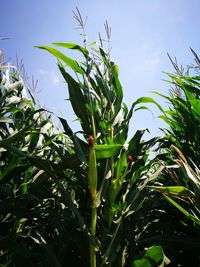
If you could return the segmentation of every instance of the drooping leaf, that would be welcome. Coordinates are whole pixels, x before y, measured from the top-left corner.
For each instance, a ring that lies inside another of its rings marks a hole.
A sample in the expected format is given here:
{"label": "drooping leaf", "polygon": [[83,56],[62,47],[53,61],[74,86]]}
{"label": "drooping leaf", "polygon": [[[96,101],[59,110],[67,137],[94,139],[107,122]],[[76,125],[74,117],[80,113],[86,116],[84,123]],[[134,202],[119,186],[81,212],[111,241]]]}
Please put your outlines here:
{"label": "drooping leaf", "polygon": [[81,46],[73,43],[59,43],[55,42],[51,44],[53,44],[53,45],[65,48],[72,49],[79,51],[85,56],[87,57],[89,53],[88,50]]}
{"label": "drooping leaf", "polygon": [[140,98],[136,100],[133,104],[134,107],[139,104],[144,103],[150,103],[155,104],[162,113],[164,113],[164,111],[162,107],[160,107],[162,106],[158,104],[153,98],[149,97],[140,97]]}
{"label": "drooping leaf", "polygon": [[62,74],[68,85],[69,93],[71,104],[75,113],[82,123],[82,125],[87,135],[88,133],[88,136],[91,131],[89,115],[86,108],[86,103],[83,94],[81,90],[80,84],[75,81],[65,70],[64,67],[59,64],[59,68]]}
{"label": "drooping leaf", "polygon": [[151,186],[148,188],[152,188],[160,192],[173,195],[183,197],[188,197],[193,196],[193,192],[187,188],[183,186]]}
{"label": "drooping leaf", "polygon": [[83,163],[85,163],[87,161],[86,158],[87,144],[85,143],[81,140],[74,134],[73,137],[74,149],[76,153],[79,160]]}
{"label": "drooping leaf", "polygon": [[75,72],[82,74],[83,74],[83,70],[79,67],[76,61],[68,57],[58,50],[52,47],[44,46],[35,46],[38,48],[45,50],[49,52],[56,57],[56,58],[61,60]]}
{"label": "drooping leaf", "polygon": [[137,130],[135,134],[129,142],[129,147],[128,149],[131,154],[135,152],[136,149],[140,146],[140,142],[142,137],[144,134],[146,130],[146,128],[142,129]]}
{"label": "drooping leaf", "polygon": [[68,124],[66,120],[60,117],[59,116],[59,120],[60,120],[62,125],[64,129],[66,134],[71,138],[73,136],[73,132]]}
{"label": "drooping leaf", "polygon": [[192,220],[198,225],[200,225],[200,220],[199,220],[185,209],[176,202],[171,198],[168,196],[164,194],[165,198],[171,203],[178,209],[187,217]]}

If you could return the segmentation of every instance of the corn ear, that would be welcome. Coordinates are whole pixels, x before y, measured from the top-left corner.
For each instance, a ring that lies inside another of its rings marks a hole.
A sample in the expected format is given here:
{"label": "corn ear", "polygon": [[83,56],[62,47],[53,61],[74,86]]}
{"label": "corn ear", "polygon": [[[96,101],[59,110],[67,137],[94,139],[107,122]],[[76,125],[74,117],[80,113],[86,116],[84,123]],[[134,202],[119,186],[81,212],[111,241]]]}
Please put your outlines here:
{"label": "corn ear", "polygon": [[109,195],[109,200],[111,205],[113,205],[116,199],[118,194],[121,189],[122,185],[122,183],[121,179],[117,178],[118,179],[115,179],[111,181],[111,185]]}
{"label": "corn ear", "polygon": [[95,150],[94,145],[90,145],[89,150],[89,161],[88,178],[88,187],[90,191],[92,199],[94,199],[96,198],[97,190],[97,167],[96,158],[96,154]]}

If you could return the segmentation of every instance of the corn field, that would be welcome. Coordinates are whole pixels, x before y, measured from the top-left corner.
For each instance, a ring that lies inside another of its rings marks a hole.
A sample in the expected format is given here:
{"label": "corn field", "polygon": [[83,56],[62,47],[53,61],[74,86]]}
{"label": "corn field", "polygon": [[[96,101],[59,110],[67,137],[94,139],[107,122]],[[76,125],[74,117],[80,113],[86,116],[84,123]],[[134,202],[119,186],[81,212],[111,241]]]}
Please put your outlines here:
{"label": "corn field", "polygon": [[[31,90],[24,80],[19,69],[1,61],[0,72],[0,233],[0,267],[23,267],[27,266],[48,267],[80,266],[85,267],[125,267],[200,266],[200,151],[200,76],[197,68],[193,68],[184,74],[173,61],[175,72],[166,74],[168,80],[166,86],[170,83],[172,88],[168,95],[163,95],[158,91],[152,93],[152,97],[142,97],[136,100],[129,109],[123,101],[123,88],[119,78],[119,70],[117,64],[111,60],[110,50],[105,48],[100,37],[99,43],[87,44],[85,40],[83,46],[71,43],[55,43],[51,46],[37,46],[55,57],[60,73],[68,88],[70,103],[81,127],[77,133],[73,131],[65,118],[57,118],[62,125],[62,129],[53,122],[52,115],[42,108],[38,107]],[[148,107],[149,103],[153,104],[159,109],[160,117],[165,123],[166,127],[162,129],[163,137],[157,136],[145,141],[144,134],[149,129],[139,129],[134,133],[129,132],[130,121],[135,112]],[[81,55],[80,61],[70,58],[58,49],[72,49]],[[154,94],[166,100],[169,105],[167,111],[154,100]],[[198,68],[200,61],[196,53],[192,50]],[[107,38],[109,38],[109,28],[106,23]],[[155,151],[155,157],[151,156]]]}

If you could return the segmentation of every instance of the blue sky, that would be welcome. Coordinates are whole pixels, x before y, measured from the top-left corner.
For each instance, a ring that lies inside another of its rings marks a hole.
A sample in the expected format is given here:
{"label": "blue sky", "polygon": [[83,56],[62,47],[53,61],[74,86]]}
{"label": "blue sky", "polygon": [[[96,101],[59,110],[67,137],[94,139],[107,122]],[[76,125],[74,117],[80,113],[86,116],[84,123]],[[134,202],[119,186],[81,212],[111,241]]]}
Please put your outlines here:
{"label": "blue sky", "polygon": [[[147,91],[156,90],[165,94],[169,89],[169,84],[161,80],[167,78],[163,72],[173,72],[172,67],[167,56],[167,51],[172,57],[176,56],[179,62],[185,66],[193,62],[193,57],[189,50],[190,46],[198,53],[200,49],[199,43],[200,15],[199,17],[200,4],[199,0],[125,0],[121,1],[117,0],[84,0],[80,1],[70,0],[1,0],[0,35],[12,38],[6,41],[0,41],[0,46],[5,52],[6,58],[10,58],[10,61],[15,62],[16,54],[23,60],[29,77],[34,76],[38,81],[38,86],[40,103],[57,114],[65,117],[73,128],[77,129],[75,118],[68,102],[64,100],[67,96],[67,87],[57,69],[56,60],[45,51],[34,48],[35,45],[49,45],[53,42],[66,42],[83,43],[79,31],[74,29],[77,25],[73,17],[72,11],[78,6],[83,16],[88,16],[86,31],[89,43],[98,39],[98,32],[104,33],[104,23],[106,19],[112,29],[111,45],[112,49],[111,58],[119,65],[120,77],[124,91],[124,101],[130,106],[139,96],[152,95]],[[142,111],[135,114],[131,124],[130,132],[134,132],[137,128],[144,128],[148,127],[153,135],[158,133],[158,128],[164,124],[158,119],[153,119],[151,113],[146,111]],[[155,108],[149,105],[156,117],[159,113]],[[162,99],[157,99],[160,103],[164,104]]]}

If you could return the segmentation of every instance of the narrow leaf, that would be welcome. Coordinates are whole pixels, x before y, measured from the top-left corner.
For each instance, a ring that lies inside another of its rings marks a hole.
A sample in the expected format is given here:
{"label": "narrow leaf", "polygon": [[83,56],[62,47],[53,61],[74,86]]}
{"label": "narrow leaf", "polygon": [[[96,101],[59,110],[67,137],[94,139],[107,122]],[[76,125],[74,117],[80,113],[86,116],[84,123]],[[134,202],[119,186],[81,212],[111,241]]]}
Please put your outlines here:
{"label": "narrow leaf", "polygon": [[83,53],[84,56],[88,56],[89,53],[88,50],[83,47],[73,43],[59,43],[55,42],[51,44],[53,44],[53,45],[65,48],[72,49],[79,51],[82,53]]}
{"label": "narrow leaf", "polygon": [[176,202],[172,199],[166,195],[164,193],[165,198],[172,204],[177,208],[187,217],[192,220],[197,224],[200,225],[200,220],[199,220],[191,214]]}
{"label": "narrow leaf", "polygon": [[56,58],[61,60],[75,72],[82,74],[83,74],[83,70],[79,67],[76,61],[66,56],[58,50],[52,47],[44,46],[35,46],[38,48],[46,50],[56,57]]}

